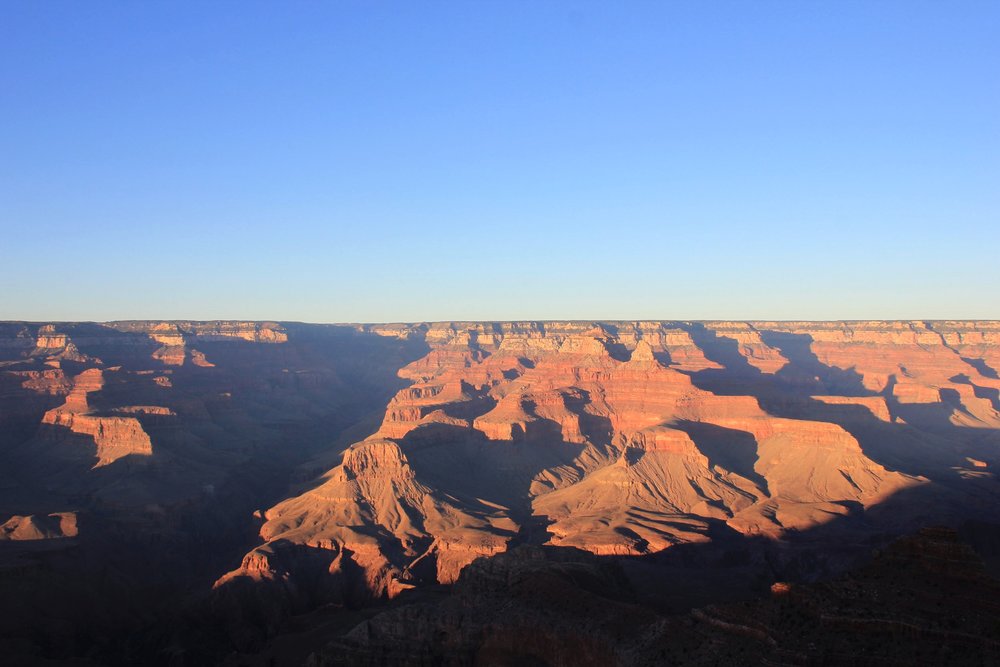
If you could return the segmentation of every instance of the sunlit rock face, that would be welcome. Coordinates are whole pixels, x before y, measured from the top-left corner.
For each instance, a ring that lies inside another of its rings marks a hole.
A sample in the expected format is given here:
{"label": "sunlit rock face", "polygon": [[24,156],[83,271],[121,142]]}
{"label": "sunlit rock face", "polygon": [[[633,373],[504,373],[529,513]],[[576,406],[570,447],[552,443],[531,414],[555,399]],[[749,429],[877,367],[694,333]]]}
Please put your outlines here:
{"label": "sunlit rock face", "polygon": [[293,341],[286,326],[272,322],[150,322],[103,323],[0,323],[0,521],[70,510],[127,513],[131,520],[141,518],[143,531],[168,520],[173,510],[190,511],[203,503],[222,511],[236,511],[225,499],[235,495],[243,505],[258,506],[259,482],[239,481],[249,470],[273,473],[265,484],[285,490],[290,469],[331,446],[341,431],[378,409],[406,382],[397,376],[398,367],[427,352],[420,342],[388,339],[350,327],[291,325]]}
{"label": "sunlit rock face", "polygon": [[[635,322],[464,322],[336,326],[267,322],[0,323],[0,556],[65,552],[71,566],[39,567],[30,586],[60,601],[66,589],[95,600],[106,562],[128,570],[136,588],[162,579],[208,593],[233,620],[253,616],[272,629],[288,614],[329,604],[362,605],[418,587],[458,582],[472,564],[530,547],[634,562],[732,542],[810,541],[863,544],[870,536],[1000,514],[995,472],[1000,460],[1000,324],[987,322]],[[130,593],[105,598],[116,624],[138,611]]]}
{"label": "sunlit rock face", "polygon": [[70,538],[78,535],[77,516],[72,512],[63,512],[42,516],[31,515],[27,516],[13,516],[0,526],[0,540],[23,541],[45,540],[59,538]]}
{"label": "sunlit rock face", "polygon": [[[711,541],[719,531],[776,538],[828,525],[904,528],[932,518],[947,520],[963,512],[957,489],[987,506],[997,506],[994,470],[1000,459],[1000,380],[996,374],[1000,324],[988,322],[854,322],[850,323],[728,322],[541,322],[370,325],[359,328],[367,335],[423,342],[427,351],[397,372],[405,384],[385,405],[380,426],[348,446],[340,461],[304,490],[266,511],[260,534],[265,543],[285,545],[281,552],[251,559],[219,581],[218,586],[279,571],[294,580],[294,566],[277,562],[295,552],[292,546],[328,553],[330,577],[359,578],[370,595],[389,596],[421,583],[452,582],[472,560],[525,542],[582,549],[598,555],[645,555],[679,544]],[[919,488],[921,501],[905,509],[885,510],[891,498]]]}
{"label": "sunlit rock face", "polygon": [[63,405],[46,412],[42,420],[42,425],[51,425],[59,428],[48,432],[49,436],[58,440],[64,431],[89,437],[93,439],[97,460],[95,467],[109,464],[127,455],[152,456],[152,442],[137,418],[122,416],[94,416],[86,396],[102,389],[104,383],[103,372],[98,368],[92,368],[82,372],[73,379],[72,386]]}

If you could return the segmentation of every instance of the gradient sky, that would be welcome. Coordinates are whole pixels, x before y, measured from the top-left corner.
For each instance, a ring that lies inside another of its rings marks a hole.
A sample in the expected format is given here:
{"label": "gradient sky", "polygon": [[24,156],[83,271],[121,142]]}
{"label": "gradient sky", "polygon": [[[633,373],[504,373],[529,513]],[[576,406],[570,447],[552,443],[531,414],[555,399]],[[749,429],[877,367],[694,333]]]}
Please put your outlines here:
{"label": "gradient sky", "polygon": [[984,2],[384,2],[7,2],[0,9],[0,319],[60,320],[253,318],[330,322],[465,319],[721,319],[1000,318],[1000,2]]}

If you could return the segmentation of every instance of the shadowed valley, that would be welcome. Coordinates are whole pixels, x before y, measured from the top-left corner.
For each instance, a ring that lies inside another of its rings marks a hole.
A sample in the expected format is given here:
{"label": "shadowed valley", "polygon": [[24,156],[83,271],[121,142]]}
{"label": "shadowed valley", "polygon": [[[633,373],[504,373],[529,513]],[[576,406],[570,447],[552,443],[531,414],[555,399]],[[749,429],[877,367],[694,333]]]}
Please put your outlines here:
{"label": "shadowed valley", "polygon": [[[911,646],[941,661],[997,656],[997,612],[987,601],[1000,544],[1000,489],[995,474],[1000,458],[1000,323],[916,322],[541,322],[336,325],[260,322],[0,323],[0,608],[8,653],[23,662],[80,660],[82,664],[387,664],[625,664],[773,662],[843,664],[913,634],[937,639]],[[964,590],[979,620],[950,621],[940,586]],[[846,627],[869,638],[852,646],[829,640]]]}

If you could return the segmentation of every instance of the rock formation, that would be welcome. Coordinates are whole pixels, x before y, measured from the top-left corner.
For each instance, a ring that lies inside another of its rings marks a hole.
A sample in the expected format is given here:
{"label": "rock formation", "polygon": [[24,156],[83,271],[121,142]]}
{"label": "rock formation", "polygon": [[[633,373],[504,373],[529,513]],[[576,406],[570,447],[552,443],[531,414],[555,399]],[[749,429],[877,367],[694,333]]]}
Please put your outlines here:
{"label": "rock formation", "polygon": [[[153,454],[151,441],[138,419],[131,417],[93,415],[87,397],[91,393],[100,391],[104,385],[103,372],[100,368],[90,368],[73,378],[72,386],[63,405],[46,412],[42,419],[42,425],[50,425],[92,438],[97,459],[95,467],[109,464],[122,457],[130,455],[149,456]],[[57,431],[52,434],[55,439],[60,437]],[[131,411],[125,407],[124,412]]]}
{"label": "rock formation", "polygon": [[[315,488],[268,509],[261,538],[319,549],[352,561],[373,596],[392,595],[420,581],[450,582],[473,557],[505,550],[513,541],[576,547],[596,554],[635,555],[654,553],[675,544],[705,541],[721,526],[744,534],[777,537],[866,511],[905,489],[930,484],[931,476],[954,478],[956,470],[990,470],[997,462],[997,450],[980,438],[1000,426],[1000,416],[984,392],[993,382],[985,361],[955,351],[939,332],[963,325],[944,323],[632,323],[459,323],[370,327],[379,336],[422,336],[430,351],[398,372],[409,383],[388,402],[379,431],[347,448],[342,463],[317,480]],[[255,573],[245,566],[221,579],[218,585]],[[932,447],[940,465],[929,465],[924,452]],[[978,331],[993,332],[992,324],[978,323]]]}
{"label": "rock formation", "polygon": [[75,537],[78,533],[76,513],[64,512],[41,517],[33,515],[25,516],[13,516],[0,526],[0,540],[41,540],[68,537]]}
{"label": "rock formation", "polygon": [[[213,646],[210,662],[234,647],[248,650],[281,630],[289,615],[397,603],[484,573],[474,563],[505,563],[506,554],[572,553],[567,569],[600,587],[606,559],[646,573],[703,552],[740,560],[744,544],[774,544],[765,559],[749,548],[755,578],[802,542],[822,546],[820,556],[801,557],[801,571],[833,573],[868,544],[930,524],[958,525],[972,518],[997,516],[1000,499],[995,473],[1000,457],[1000,322],[469,322],[343,325],[179,321],[90,323],[0,323],[0,594],[0,613],[21,623],[5,634],[40,655],[57,659],[115,653],[123,634],[149,627],[153,616],[179,613],[184,595],[205,595],[220,631],[208,639],[187,628],[186,646],[225,635],[233,645]],[[600,662],[621,657],[561,625],[564,637],[533,633],[530,642],[560,646],[565,656]],[[101,613],[52,618],[68,599],[101,601]],[[71,637],[102,637],[103,644],[64,649]],[[488,649],[501,656],[512,650],[507,636]],[[38,603],[18,613],[27,589]],[[720,623],[750,625],[705,611]],[[671,581],[683,590],[687,576]]]}
{"label": "rock formation", "polygon": [[464,572],[449,596],[437,602],[418,602],[385,612],[363,622],[312,654],[306,664],[311,667],[340,666],[451,664],[696,665],[743,664],[846,665],[869,664],[994,664],[1000,657],[994,598],[1000,585],[985,573],[982,559],[950,529],[931,529],[901,540],[876,555],[873,562],[829,582],[804,584],[772,583],[769,594],[750,601],[716,604],[673,616],[662,616],[647,604],[618,565],[581,551],[521,547],[499,557],[477,561]]}

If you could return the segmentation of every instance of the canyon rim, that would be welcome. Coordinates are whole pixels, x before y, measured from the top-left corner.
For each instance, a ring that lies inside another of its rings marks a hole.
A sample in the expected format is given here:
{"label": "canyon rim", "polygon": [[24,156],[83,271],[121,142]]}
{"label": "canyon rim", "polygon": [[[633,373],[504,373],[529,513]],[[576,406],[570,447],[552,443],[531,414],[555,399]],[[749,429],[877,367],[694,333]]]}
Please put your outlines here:
{"label": "canyon rim", "polygon": [[[657,664],[665,656],[698,665],[745,656],[820,660],[840,630],[824,626],[806,647],[775,607],[814,598],[845,606],[843,587],[855,587],[892,552],[940,586],[979,577],[986,591],[997,559],[1000,444],[1000,323],[983,321],[745,322],[462,322],[368,325],[237,322],[128,321],[103,323],[0,324],[2,468],[0,545],[5,641],[21,659],[253,664],[385,664],[508,662]],[[945,619],[973,613],[909,579],[889,584],[884,596],[938,596],[923,616],[903,604],[856,600],[844,621],[890,655],[917,633],[934,656],[994,656],[994,629],[939,628]],[[615,614],[583,612],[606,604],[621,607]],[[500,619],[489,616],[498,603],[514,610]],[[910,535],[909,551],[892,543]]]}
{"label": "canyon rim", "polygon": [[843,2],[778,0],[469,2],[143,2],[0,1],[0,666],[143,667],[989,667],[1000,664],[1000,102],[1000,3],[993,0]]}

